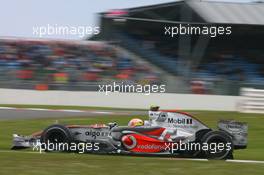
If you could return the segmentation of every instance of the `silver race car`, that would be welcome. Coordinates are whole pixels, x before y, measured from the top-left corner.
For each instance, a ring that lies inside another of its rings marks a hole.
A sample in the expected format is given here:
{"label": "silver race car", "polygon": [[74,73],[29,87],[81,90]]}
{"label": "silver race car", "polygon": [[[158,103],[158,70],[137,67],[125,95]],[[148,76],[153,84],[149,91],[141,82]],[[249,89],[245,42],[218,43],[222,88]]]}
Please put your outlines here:
{"label": "silver race car", "polygon": [[[140,155],[168,156],[216,159],[232,159],[234,149],[245,149],[247,146],[247,132],[248,128],[247,124],[242,122],[222,120],[218,122],[218,129],[214,130],[210,128],[205,124],[189,114],[180,111],[164,110],[160,110],[157,108],[149,111],[149,120],[143,122],[139,125],[129,126],[118,126],[117,123],[86,125],[64,125],[56,124],[49,126],[41,132],[34,133],[30,136],[23,136],[16,134],[13,135],[13,144],[12,149],[19,149],[32,147],[34,150],[47,151],[69,151],[93,153]],[[138,118],[136,122],[141,121]]]}

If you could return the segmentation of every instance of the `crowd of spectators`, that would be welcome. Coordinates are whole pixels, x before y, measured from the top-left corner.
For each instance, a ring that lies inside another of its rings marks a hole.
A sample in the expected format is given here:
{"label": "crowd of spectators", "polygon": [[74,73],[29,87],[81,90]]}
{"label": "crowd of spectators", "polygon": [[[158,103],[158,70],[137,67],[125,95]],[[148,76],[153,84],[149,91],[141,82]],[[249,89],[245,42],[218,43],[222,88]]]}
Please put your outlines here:
{"label": "crowd of spectators", "polygon": [[263,68],[263,64],[254,63],[254,62],[247,58],[240,55],[228,54],[217,54],[214,56],[210,57],[210,59],[200,64],[200,65],[196,71],[195,71],[193,76],[198,77],[202,77],[224,79],[236,81],[249,82],[254,83],[252,82],[256,82],[263,83],[264,79],[264,77],[262,73],[261,73]]}
{"label": "crowd of spectators", "polygon": [[214,85],[221,82],[230,83],[230,86],[234,87],[240,84],[249,84],[259,86],[263,86],[264,84],[263,63],[259,63],[252,61],[255,59],[250,59],[244,56],[232,54],[216,54],[210,57],[202,62],[192,73],[192,78],[191,84],[192,88],[192,92],[197,93],[210,93],[214,90]]}
{"label": "crowd of spectators", "polygon": [[148,66],[130,57],[113,46],[103,42],[75,41],[63,41],[41,40],[2,39],[0,42],[0,80],[6,81],[13,80],[36,82],[36,88],[44,89],[48,89],[49,85],[55,83],[73,85],[85,82],[97,82],[124,81],[134,83],[156,83],[160,81],[158,75]]}

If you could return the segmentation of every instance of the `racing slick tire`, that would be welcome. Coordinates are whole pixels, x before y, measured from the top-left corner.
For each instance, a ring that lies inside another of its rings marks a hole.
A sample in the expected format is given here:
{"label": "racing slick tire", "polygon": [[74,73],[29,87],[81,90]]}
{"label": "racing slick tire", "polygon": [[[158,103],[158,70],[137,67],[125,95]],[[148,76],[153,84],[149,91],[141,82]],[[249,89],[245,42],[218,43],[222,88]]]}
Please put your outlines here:
{"label": "racing slick tire", "polygon": [[55,124],[46,128],[43,132],[41,136],[40,140],[42,147],[45,146],[41,149],[45,149],[47,151],[69,151],[70,145],[72,143],[73,139],[72,135],[69,129],[69,128],[66,127],[62,125],[56,124]]}
{"label": "racing slick tire", "polygon": [[222,131],[210,131],[203,136],[201,140],[202,145],[207,145],[208,147],[208,149],[203,149],[201,150],[203,158],[219,160],[233,159],[233,150],[234,148],[231,136],[226,133]]}

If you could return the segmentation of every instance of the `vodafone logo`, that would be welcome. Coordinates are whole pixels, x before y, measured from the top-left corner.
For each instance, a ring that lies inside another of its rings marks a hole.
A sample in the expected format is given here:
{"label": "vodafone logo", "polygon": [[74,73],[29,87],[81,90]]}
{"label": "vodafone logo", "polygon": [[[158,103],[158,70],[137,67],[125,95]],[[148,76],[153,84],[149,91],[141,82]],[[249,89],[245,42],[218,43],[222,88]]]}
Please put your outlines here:
{"label": "vodafone logo", "polygon": [[134,148],[135,146],[136,148],[137,143],[136,138],[134,136],[130,135],[127,135],[123,136],[121,140],[123,145],[124,145],[126,149],[130,150]]}

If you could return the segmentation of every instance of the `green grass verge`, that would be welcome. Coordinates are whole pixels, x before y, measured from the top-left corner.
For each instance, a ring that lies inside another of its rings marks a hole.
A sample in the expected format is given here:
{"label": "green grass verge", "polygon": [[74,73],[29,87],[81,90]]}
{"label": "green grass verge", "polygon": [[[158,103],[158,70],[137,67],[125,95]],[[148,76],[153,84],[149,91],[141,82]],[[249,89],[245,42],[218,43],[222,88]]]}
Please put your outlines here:
{"label": "green grass verge", "polygon": [[172,159],[172,160],[162,158],[115,156],[94,155],[66,154],[53,153],[39,154],[11,153],[1,153],[1,159],[5,160],[1,162],[0,174],[37,175],[50,175],[54,174],[75,175],[95,174],[98,175],[111,175],[115,174],[122,175],[144,175],[148,174],[155,175],[168,175],[172,174],[183,175],[191,175],[189,174],[202,175],[206,174],[215,175],[232,175],[238,173],[241,175],[247,175],[252,174],[257,175],[263,174],[264,169],[264,165],[250,164],[231,163],[220,161],[201,162],[177,160]]}
{"label": "green grass verge", "polygon": [[[192,161],[172,160],[161,158],[138,157],[120,156],[102,155],[80,154],[62,153],[28,154],[20,151],[0,152],[0,174],[23,174],[27,175],[34,174],[50,174],[101,174],[155,174],[200,174],[227,175],[237,173],[241,175],[256,174],[263,174],[264,168],[264,164],[231,163],[220,161],[198,162]],[[211,127],[215,128],[216,124],[219,119],[235,119],[243,122],[247,122],[249,126],[249,141],[248,148],[244,150],[238,150],[234,152],[235,159],[260,160],[264,160],[264,115],[252,114],[242,114],[234,112],[217,112],[193,111],[191,113]],[[0,121],[0,150],[4,151],[8,151],[11,145],[12,137],[13,132],[26,135],[38,130],[42,129],[55,122],[55,119],[31,119],[29,120],[4,120]],[[58,119],[59,123],[72,124],[81,124],[104,123],[115,121],[124,126],[133,116],[109,116],[105,117],[84,117],[62,118]],[[147,115],[142,118],[147,118]]]}

